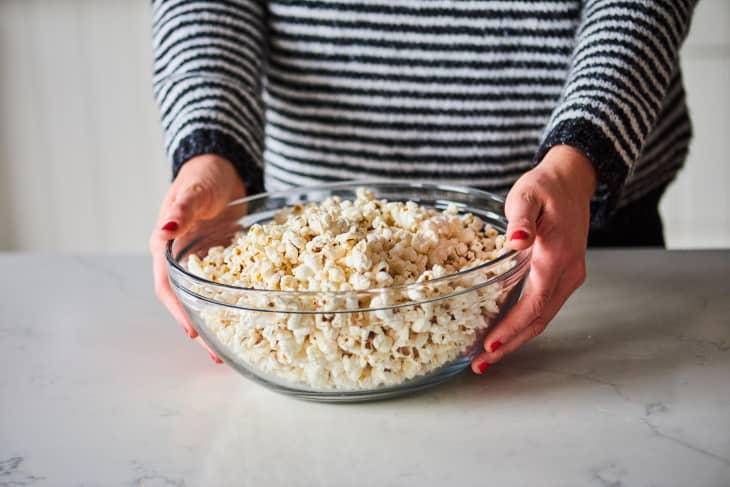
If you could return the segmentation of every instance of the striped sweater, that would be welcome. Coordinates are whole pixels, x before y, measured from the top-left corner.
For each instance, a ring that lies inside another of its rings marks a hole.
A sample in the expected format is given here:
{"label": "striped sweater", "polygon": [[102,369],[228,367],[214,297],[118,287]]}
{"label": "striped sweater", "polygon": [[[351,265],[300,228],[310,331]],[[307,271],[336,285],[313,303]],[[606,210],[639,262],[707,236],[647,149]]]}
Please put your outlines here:
{"label": "striped sweater", "polygon": [[592,203],[593,224],[601,227],[615,210],[672,181],[686,158],[691,131],[677,54],[686,35],[695,1],[685,0],[153,0],[154,85],[174,174],[191,157],[205,153],[220,154],[234,164],[251,193],[336,180],[366,178],[414,179],[466,185],[504,194],[521,174],[530,169],[556,144],[570,144],[585,153],[595,165],[599,184]]}

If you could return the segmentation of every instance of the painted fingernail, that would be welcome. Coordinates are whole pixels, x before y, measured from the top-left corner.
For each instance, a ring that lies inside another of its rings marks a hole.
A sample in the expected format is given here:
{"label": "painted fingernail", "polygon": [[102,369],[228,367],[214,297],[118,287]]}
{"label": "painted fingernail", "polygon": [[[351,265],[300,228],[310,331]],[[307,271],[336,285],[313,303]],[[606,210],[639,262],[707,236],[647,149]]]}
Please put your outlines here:
{"label": "painted fingernail", "polygon": [[493,342],[492,343],[490,346],[490,351],[493,352],[497,351],[502,345],[501,341],[498,340]]}
{"label": "painted fingernail", "polygon": [[522,230],[517,230],[512,233],[510,240],[525,240],[529,237],[528,233]]}
{"label": "painted fingernail", "polygon": [[487,369],[490,365],[488,362],[484,362],[478,365],[479,374],[483,374]]}
{"label": "painted fingernail", "polygon": [[213,361],[217,364],[221,364],[223,363],[222,360],[212,353],[209,353],[210,356]]}
{"label": "painted fingernail", "polygon": [[162,230],[169,231],[176,231],[178,228],[178,224],[174,221],[168,221],[162,228]]}
{"label": "painted fingernail", "polygon": [[181,323],[180,325],[185,333],[189,338],[194,338],[194,333],[193,329],[189,328],[183,324]]}

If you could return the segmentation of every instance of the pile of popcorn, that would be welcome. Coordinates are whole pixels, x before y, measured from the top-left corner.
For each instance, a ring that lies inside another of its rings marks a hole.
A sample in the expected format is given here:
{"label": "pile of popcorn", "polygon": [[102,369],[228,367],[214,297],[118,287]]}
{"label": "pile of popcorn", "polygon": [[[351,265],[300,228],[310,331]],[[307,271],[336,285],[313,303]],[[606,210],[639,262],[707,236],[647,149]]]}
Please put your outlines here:
{"label": "pile of popcorn", "polygon": [[317,389],[354,390],[396,385],[435,370],[468,352],[497,314],[504,294],[501,284],[478,285],[509,268],[510,262],[459,278],[438,279],[497,258],[508,250],[503,236],[473,214],[460,214],[454,205],[442,211],[410,202],[391,202],[376,198],[370,190],[358,189],[355,200],[343,200],[337,197],[281,210],[270,222],[252,225],[247,232],[238,233],[229,247],[211,247],[205,257],[189,256],[188,271],[217,283],[271,291],[303,291],[307,293],[226,292],[216,288],[214,299],[251,310],[210,306],[201,312],[204,321],[222,343],[253,368],[283,382]]}

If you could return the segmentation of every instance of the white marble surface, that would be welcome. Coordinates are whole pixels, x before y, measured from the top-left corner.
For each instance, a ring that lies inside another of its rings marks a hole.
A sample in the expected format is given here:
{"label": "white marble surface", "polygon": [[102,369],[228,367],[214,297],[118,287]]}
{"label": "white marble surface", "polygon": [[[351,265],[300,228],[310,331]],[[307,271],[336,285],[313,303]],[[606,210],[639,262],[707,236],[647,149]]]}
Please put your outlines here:
{"label": "white marble surface", "polygon": [[479,378],[469,373],[437,389],[411,397],[379,403],[352,405],[325,405],[302,402],[272,393],[215,364],[191,342],[154,299],[146,257],[65,257],[0,254],[0,480],[0,486],[269,486],[430,485],[681,486],[730,486],[730,251],[669,253],[656,251],[592,252],[589,257],[589,279],[544,335]]}

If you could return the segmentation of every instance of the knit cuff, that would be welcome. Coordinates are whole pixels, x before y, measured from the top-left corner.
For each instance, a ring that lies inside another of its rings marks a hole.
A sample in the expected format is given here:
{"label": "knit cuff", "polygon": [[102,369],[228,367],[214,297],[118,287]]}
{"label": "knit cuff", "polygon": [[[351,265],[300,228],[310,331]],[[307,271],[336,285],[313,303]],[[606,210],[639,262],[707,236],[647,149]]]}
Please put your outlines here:
{"label": "knit cuff", "polygon": [[628,166],[619,155],[611,142],[603,133],[599,127],[584,119],[574,119],[563,121],[553,127],[546,136],[539,148],[535,157],[535,164],[539,163],[553,146],[564,144],[574,147],[583,153],[593,163],[597,177],[597,187],[591,201],[591,225],[598,228],[603,227],[608,221],[615,210],[622,189],[628,173]]}
{"label": "knit cuff", "polygon": [[180,169],[187,161],[196,156],[206,154],[215,154],[231,162],[246,187],[247,195],[253,195],[264,191],[263,174],[261,166],[251,158],[242,145],[237,142],[234,138],[223,132],[209,129],[199,129],[190,133],[179,143],[172,156],[173,174],[173,180],[177,175]]}

